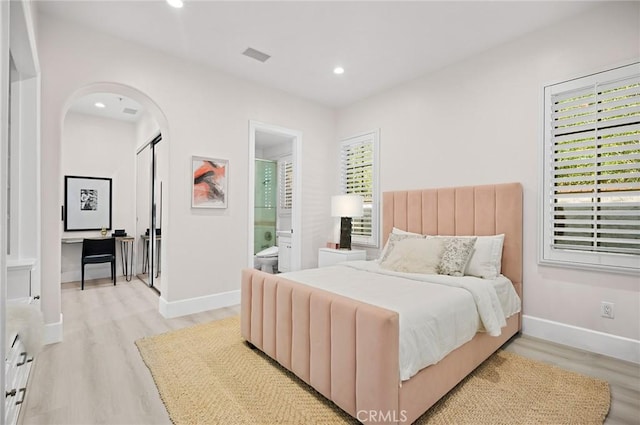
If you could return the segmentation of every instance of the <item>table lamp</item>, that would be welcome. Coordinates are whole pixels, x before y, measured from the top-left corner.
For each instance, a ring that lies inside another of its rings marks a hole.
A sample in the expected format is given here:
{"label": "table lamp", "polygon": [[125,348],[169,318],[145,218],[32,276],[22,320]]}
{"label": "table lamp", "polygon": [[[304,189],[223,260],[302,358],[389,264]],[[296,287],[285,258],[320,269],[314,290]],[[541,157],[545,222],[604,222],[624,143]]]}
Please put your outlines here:
{"label": "table lamp", "polygon": [[338,195],[332,196],[331,203],[331,215],[334,217],[341,217],[341,223],[339,249],[351,250],[352,217],[359,217],[363,216],[363,198],[359,195]]}

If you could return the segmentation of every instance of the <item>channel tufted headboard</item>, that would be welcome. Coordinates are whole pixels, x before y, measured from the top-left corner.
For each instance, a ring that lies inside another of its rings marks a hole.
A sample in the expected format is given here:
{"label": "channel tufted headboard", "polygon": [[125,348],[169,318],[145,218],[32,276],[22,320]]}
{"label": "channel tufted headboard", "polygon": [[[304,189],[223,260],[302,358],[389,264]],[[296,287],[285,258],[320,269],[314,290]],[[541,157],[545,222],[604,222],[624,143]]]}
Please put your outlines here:
{"label": "channel tufted headboard", "polygon": [[505,234],[502,261],[502,273],[512,281],[518,293],[522,298],[522,185],[517,183],[403,191],[383,192],[383,242],[385,243],[393,227],[410,232],[432,235],[486,235]]}

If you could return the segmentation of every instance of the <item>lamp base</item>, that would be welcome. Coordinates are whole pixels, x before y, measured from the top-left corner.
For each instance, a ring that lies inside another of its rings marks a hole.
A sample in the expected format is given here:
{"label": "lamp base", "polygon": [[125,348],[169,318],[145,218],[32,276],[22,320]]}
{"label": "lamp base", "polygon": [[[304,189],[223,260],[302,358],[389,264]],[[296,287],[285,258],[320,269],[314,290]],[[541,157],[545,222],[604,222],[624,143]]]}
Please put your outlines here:
{"label": "lamp base", "polygon": [[351,243],[352,221],[352,217],[341,217],[341,224],[340,237],[339,248],[344,249],[351,250]]}

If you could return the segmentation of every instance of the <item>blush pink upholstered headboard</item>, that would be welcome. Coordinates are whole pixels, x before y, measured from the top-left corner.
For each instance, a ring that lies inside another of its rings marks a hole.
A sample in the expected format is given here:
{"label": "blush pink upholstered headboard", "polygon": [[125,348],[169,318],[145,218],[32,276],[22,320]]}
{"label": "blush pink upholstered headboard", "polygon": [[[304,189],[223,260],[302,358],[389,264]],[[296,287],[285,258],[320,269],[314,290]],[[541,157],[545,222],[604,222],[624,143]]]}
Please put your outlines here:
{"label": "blush pink upholstered headboard", "polygon": [[503,184],[388,192],[383,192],[383,235],[385,244],[392,227],[411,232],[432,235],[486,235],[505,234],[502,262],[502,273],[512,281],[519,295],[522,296],[522,187],[520,183]]}

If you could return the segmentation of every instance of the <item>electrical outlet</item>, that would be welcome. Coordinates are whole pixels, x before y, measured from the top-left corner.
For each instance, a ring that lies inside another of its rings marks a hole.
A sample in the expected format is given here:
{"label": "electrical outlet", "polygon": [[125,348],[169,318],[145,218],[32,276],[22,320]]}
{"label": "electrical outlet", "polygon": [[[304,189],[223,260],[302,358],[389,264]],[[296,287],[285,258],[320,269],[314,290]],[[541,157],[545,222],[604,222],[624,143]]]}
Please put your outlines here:
{"label": "electrical outlet", "polygon": [[614,319],[614,303],[608,302],[603,301],[602,303],[601,301],[601,316],[607,318]]}

